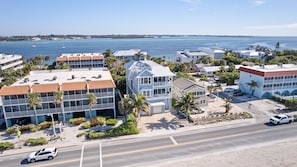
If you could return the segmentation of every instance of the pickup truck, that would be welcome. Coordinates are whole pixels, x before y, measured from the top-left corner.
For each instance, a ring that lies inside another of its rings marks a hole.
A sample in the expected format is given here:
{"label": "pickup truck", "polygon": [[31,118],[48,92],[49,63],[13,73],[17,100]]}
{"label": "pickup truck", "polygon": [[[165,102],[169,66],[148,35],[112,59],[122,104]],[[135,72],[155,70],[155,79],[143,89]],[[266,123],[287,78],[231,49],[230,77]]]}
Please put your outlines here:
{"label": "pickup truck", "polygon": [[295,120],[294,117],[287,115],[283,114],[279,114],[279,115],[274,116],[270,118],[270,122],[274,124],[275,125],[283,124],[286,123],[290,123],[294,121]]}

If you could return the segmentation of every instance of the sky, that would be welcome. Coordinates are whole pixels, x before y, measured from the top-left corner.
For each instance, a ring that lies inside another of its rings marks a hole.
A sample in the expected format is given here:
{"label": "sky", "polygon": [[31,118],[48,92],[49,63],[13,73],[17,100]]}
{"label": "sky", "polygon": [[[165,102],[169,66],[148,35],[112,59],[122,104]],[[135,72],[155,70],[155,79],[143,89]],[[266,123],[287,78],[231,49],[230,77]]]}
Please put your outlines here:
{"label": "sky", "polygon": [[0,36],[23,35],[44,35],[57,34],[61,35],[72,34],[95,35],[110,35],[114,34],[119,35],[135,34],[142,35],[242,35],[265,36],[297,36],[297,0],[0,0]]}

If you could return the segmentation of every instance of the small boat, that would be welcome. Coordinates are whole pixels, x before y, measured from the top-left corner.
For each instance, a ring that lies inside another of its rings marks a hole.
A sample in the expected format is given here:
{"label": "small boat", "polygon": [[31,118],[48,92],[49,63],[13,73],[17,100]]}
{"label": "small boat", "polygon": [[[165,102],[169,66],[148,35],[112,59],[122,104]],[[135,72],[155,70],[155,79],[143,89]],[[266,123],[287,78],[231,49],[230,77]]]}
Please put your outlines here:
{"label": "small boat", "polygon": [[32,45],[32,47],[36,47],[36,45]]}

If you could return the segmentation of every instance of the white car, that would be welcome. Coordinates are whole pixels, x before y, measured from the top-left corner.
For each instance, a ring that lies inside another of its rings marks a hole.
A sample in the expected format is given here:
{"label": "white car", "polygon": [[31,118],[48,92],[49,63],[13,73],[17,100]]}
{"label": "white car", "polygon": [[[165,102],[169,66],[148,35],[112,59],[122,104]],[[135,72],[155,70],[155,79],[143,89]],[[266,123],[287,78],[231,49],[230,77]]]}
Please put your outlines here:
{"label": "white car", "polygon": [[274,124],[275,125],[283,124],[286,123],[290,123],[294,121],[294,118],[291,116],[283,114],[279,114],[279,115],[274,116],[270,118],[270,122]]}
{"label": "white car", "polygon": [[46,159],[50,160],[55,158],[57,156],[58,152],[57,148],[53,147],[49,148],[44,148],[36,152],[32,152],[27,158],[27,161],[31,163],[41,160],[45,160]]}

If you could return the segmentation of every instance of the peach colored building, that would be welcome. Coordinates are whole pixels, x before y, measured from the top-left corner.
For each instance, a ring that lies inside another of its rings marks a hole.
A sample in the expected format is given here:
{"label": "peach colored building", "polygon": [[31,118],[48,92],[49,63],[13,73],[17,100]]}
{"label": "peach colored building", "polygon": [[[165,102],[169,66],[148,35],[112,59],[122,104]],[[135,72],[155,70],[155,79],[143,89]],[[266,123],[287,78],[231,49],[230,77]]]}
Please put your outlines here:
{"label": "peach colored building", "polygon": [[[40,95],[42,104],[37,110],[38,121],[40,122],[51,119],[47,114],[53,114],[55,120],[62,121],[62,113],[64,113],[66,120],[77,117],[83,117],[90,118],[89,111],[89,101],[86,95],[88,93],[92,93],[96,96],[97,102],[92,108],[92,117],[99,116],[103,116],[116,117],[115,102],[115,84],[109,71],[104,68],[92,68],[86,69],[59,70],[45,71],[32,71],[29,75],[13,84],[10,86],[5,86],[0,89],[0,102],[1,108],[4,114],[4,119],[7,128],[17,123],[22,124],[34,123],[35,119],[34,110],[29,106],[28,99],[28,93],[32,92],[36,92]],[[55,92],[63,90],[64,94],[63,105],[55,103]]]}
{"label": "peach colored building", "polygon": [[104,61],[104,56],[100,53],[72,53],[66,54],[66,53],[56,58],[56,66],[63,62],[67,64],[72,68],[93,68],[104,67],[105,62]]}

